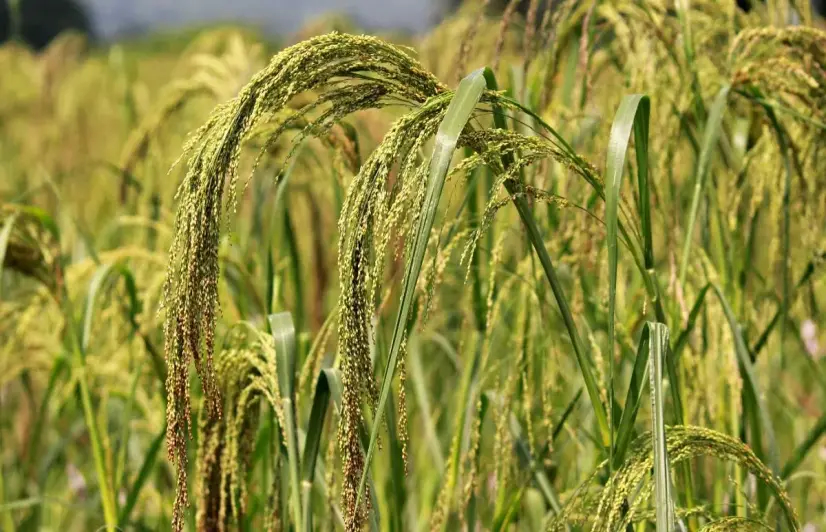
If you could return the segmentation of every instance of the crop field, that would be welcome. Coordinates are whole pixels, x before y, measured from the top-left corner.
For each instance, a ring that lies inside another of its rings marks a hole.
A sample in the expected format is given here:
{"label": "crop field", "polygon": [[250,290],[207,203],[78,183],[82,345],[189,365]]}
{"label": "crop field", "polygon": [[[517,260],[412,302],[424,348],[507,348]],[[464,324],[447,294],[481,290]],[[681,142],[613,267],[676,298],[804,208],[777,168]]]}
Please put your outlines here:
{"label": "crop field", "polygon": [[826,25],[805,0],[733,2],[712,0],[488,1],[468,2],[424,35],[367,34],[346,19],[327,17],[275,42],[243,27],[220,26],[100,44],[66,32],[38,53],[11,39],[0,49],[0,531],[316,531],[826,531],[826,313],[826,78]]}

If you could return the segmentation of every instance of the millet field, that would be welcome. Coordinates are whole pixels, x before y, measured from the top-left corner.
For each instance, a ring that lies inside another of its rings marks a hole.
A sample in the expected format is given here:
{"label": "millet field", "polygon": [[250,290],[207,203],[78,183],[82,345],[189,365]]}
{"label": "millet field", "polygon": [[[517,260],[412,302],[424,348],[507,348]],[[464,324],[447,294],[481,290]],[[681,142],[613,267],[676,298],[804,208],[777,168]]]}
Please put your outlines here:
{"label": "millet field", "polygon": [[347,19],[327,17],[277,39],[240,26],[217,26],[103,43],[65,32],[38,53],[12,38],[0,48],[0,531],[586,531],[826,531],[826,308],[826,123],[826,23],[805,0],[734,1],[710,0],[467,1],[426,35],[368,35]]}

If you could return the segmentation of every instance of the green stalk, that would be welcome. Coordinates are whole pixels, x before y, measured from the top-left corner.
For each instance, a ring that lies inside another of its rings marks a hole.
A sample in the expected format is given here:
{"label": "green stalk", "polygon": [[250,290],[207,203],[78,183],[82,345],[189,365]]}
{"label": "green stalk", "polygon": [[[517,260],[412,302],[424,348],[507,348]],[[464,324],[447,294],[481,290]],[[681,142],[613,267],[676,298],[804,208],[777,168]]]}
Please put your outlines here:
{"label": "green stalk", "polygon": [[155,464],[162,445],[165,440],[166,432],[166,424],[165,424],[153,440],[148,449],[145,456],[144,461],[139,471],[136,479],[129,491],[124,505],[120,510],[118,518],[118,528],[125,529],[129,521],[130,515],[136,504],[141,490],[148,480],[151,472]]}
{"label": "green stalk", "polygon": [[[476,328],[479,331],[483,331],[485,327],[486,311],[486,304],[483,292],[481,253],[478,246],[474,246],[471,258],[472,292],[473,309]],[[468,212],[470,219],[471,226],[475,229],[479,227],[479,213],[484,209],[479,188],[481,188],[484,182],[479,177],[483,170],[481,168],[473,169],[473,175],[471,179],[472,188],[469,192],[471,197],[468,203]],[[471,154],[470,150],[466,148],[465,153],[466,158]]]}
{"label": "green stalk", "polygon": [[[451,455],[448,461],[450,468],[447,472],[446,484],[449,495],[448,505],[450,504],[458,479],[459,467],[462,461],[462,457],[467,451],[464,447],[466,436],[467,419],[475,409],[474,393],[477,383],[477,376],[483,340],[482,335],[477,335],[473,348],[473,356],[464,369],[457,398],[456,409],[456,417],[454,423],[454,434],[452,441]],[[442,530],[447,526],[447,520],[442,523]]]}
{"label": "green stalk", "polygon": [[[475,492],[472,492],[465,513],[467,526],[466,530],[476,530],[480,512],[478,511],[479,501]],[[489,407],[490,402],[487,393],[480,393],[479,402],[479,409],[478,414],[480,426],[484,423]],[[475,465],[477,472],[481,461],[481,453],[477,452],[475,458]],[[478,448],[482,448],[482,441],[484,437],[484,432],[480,432],[478,443],[477,441]]]}
{"label": "green stalk", "polygon": [[[775,313],[753,346],[750,350],[752,361],[754,361],[758,355],[767,344],[770,335],[774,328],[780,320],[783,310],[782,305]],[[798,280],[794,288],[795,292],[808,282],[809,282],[816,270],[826,259],[826,252],[820,252],[815,259],[810,260],[801,276]]]}
{"label": "green stalk", "polygon": [[[737,463],[733,464],[734,472],[734,486],[735,512],[738,517],[746,517],[746,513],[745,500],[743,491],[744,487],[743,482],[743,468]],[[740,434],[742,429],[740,420],[741,414],[738,410],[738,405],[741,401],[741,397],[736,392],[734,388],[729,387],[729,413],[731,421],[731,433],[736,436]]]}
{"label": "green stalk", "polygon": [[[81,332],[79,349],[82,355],[81,359],[82,365],[81,372],[85,381],[85,354],[88,350],[90,341],[95,308],[99,292],[106,287],[112,278],[115,282],[121,277],[127,290],[128,301],[125,306],[126,314],[134,331],[139,331],[136,320],[141,308],[134,277],[128,267],[121,263],[112,263],[99,266],[92,277],[87,294]],[[125,464],[125,453],[129,430],[127,421],[122,432],[122,440],[115,473],[112,481],[117,483],[121,482]],[[140,372],[134,377],[127,405],[126,421],[130,416]],[[103,499],[104,506],[108,503],[114,505],[114,512],[118,514],[117,502],[114,496],[114,487],[108,485],[108,481],[106,487],[112,493],[107,500]],[[145,344],[149,347],[147,339],[143,337]],[[155,355],[151,350],[147,349],[149,353]]]}
{"label": "green stalk", "polygon": [[[313,529],[312,519],[313,513],[312,505],[313,501],[312,494],[306,490],[318,479],[320,491],[326,496],[327,488],[323,483],[324,475],[324,465],[318,456],[321,446],[321,439],[325,424],[327,413],[331,403],[336,410],[340,408],[341,398],[341,383],[336,369],[330,368],[323,368],[319,374],[313,398],[302,455],[302,491],[305,529],[309,530]],[[343,527],[340,514],[336,514],[337,520]]]}
{"label": "green stalk", "polygon": [[[388,433],[389,471],[385,484],[387,495],[384,499],[387,505],[386,522],[392,532],[403,530],[402,517],[406,500],[405,480],[406,476],[404,459],[402,453],[402,446],[398,434],[398,421],[396,417],[397,410],[392,395],[388,395],[388,399],[385,408],[385,424]],[[383,334],[370,333],[375,339],[373,349],[374,353],[372,357],[375,365],[376,363],[375,355],[386,350]],[[417,310],[414,306],[410,321],[415,322]],[[377,319],[373,326],[373,330],[379,330]]]}
{"label": "green stalk", "polygon": [[664,408],[664,400],[662,387],[663,371],[663,361],[668,345],[668,329],[661,323],[649,323],[651,334],[649,345],[651,399],[652,403],[652,429],[654,460],[656,527],[657,532],[671,532],[675,530],[675,520],[674,505],[671,493],[671,483],[666,446]]}
{"label": "green stalk", "polygon": [[301,497],[303,512],[302,521],[304,525],[303,529],[307,532],[312,532],[312,516],[310,506],[312,483],[309,481],[303,480],[301,483]]}
{"label": "green stalk", "polygon": [[697,120],[701,125],[705,120],[705,110],[695,60],[695,50],[693,44],[693,38],[691,30],[690,15],[690,0],[677,0],[677,14],[679,20],[685,58],[689,71],[694,107]]}
{"label": "green stalk", "polygon": [[545,500],[551,508],[554,514],[560,514],[563,510],[553,486],[544,469],[531,452],[525,433],[515,414],[511,413],[509,417],[509,429],[516,443],[516,452],[527,465],[534,478]]}
{"label": "green stalk", "polygon": [[294,303],[296,328],[299,332],[305,330],[306,324],[304,318],[304,286],[303,277],[301,269],[301,263],[296,233],[285,201],[283,209],[284,230],[288,247],[293,284],[296,299]]}
{"label": "green stalk", "polygon": [[86,373],[85,358],[78,344],[73,350],[74,355],[75,369],[79,374],[78,385],[84,417],[87,426],[100,492],[106,528],[107,532],[114,532],[117,526],[117,518],[112,490],[109,484],[109,476],[106,470],[101,441],[89,391]]}
{"label": "green stalk", "polygon": [[[751,432],[751,444],[760,459],[767,462],[775,474],[779,474],[778,457],[775,435],[770,415],[759,388],[750,356],[742,333],[742,329],[722,291],[716,285],[711,284],[712,289],[720,302],[732,333],[734,340],[734,348],[739,364],[743,385],[742,397],[743,401],[743,418],[748,421]],[[758,498],[762,508],[768,501],[768,493],[761,483],[758,492]],[[764,448],[762,439],[764,430],[767,442]]]}
{"label": "green stalk", "polygon": [[787,145],[786,135],[772,108],[768,106],[763,106],[777,137],[780,150],[783,156],[784,170],[783,209],[782,256],[782,284],[781,323],[779,349],[778,355],[780,362],[781,369],[785,368],[784,344],[790,296],[789,267],[790,259],[790,201],[792,166]]}
{"label": "green stalk", "polygon": [[[117,264],[112,264],[99,267],[90,283],[83,321],[79,328],[69,327],[71,337],[73,360],[73,371],[78,373],[78,390],[91,445],[100,492],[106,530],[112,532],[116,529],[118,521],[114,493],[104,459],[103,446],[91,398],[86,371],[85,355],[89,345],[94,308],[98,292],[105,283],[111,273],[116,273],[125,279],[134,312],[138,306],[134,282],[127,268]],[[63,290],[64,312],[68,320],[72,322],[72,312],[67,292],[64,284]]]}
{"label": "green stalk", "polygon": [[804,440],[800,443],[784,466],[780,475],[781,479],[786,480],[791,476],[804,460],[806,456],[820,439],[826,434],[826,414],[823,414],[809,432]]}
{"label": "green stalk", "polygon": [[7,503],[6,505],[5,482],[5,475],[2,469],[2,464],[0,464],[0,505],[3,505],[5,508],[3,512],[3,522],[4,530],[11,532],[16,531],[11,509]]}
{"label": "green stalk", "polygon": [[291,493],[291,502],[294,522],[297,530],[303,531],[306,530],[302,525],[303,514],[301,500],[302,502],[302,484],[299,473],[300,469],[298,454],[297,431],[295,421],[294,404],[290,399],[282,398],[282,409],[284,410],[285,418],[284,436],[287,441],[287,453]]}
{"label": "green stalk", "polygon": [[[117,455],[114,479],[114,486],[123,486],[126,471],[127,449],[130,436],[130,425],[129,421],[132,416],[132,411],[135,403],[138,384],[143,372],[141,364],[136,369],[130,361],[130,366],[129,371],[134,374],[123,418],[123,427],[121,432],[120,443]],[[121,513],[119,507],[117,512]]]}
{"label": "green stalk", "polygon": [[424,426],[425,437],[436,470],[440,471],[444,470],[445,459],[442,452],[435,425],[427,390],[426,381],[421,359],[418,337],[414,336],[408,340],[408,348],[411,380],[417,400],[418,406]]}

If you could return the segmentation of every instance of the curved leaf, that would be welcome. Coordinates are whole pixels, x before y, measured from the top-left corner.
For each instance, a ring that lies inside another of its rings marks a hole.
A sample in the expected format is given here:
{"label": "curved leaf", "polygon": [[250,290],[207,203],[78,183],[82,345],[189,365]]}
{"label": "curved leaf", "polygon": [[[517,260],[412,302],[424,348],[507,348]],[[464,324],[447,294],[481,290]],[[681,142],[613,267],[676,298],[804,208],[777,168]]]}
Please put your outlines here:
{"label": "curved leaf", "polygon": [[3,266],[6,252],[12,229],[18,215],[18,213],[14,213],[8,218],[0,231],[0,292],[2,289],[2,282]]}
{"label": "curved leaf", "polygon": [[694,182],[695,182],[689,216],[686,227],[679,276],[680,285],[684,287],[694,229],[699,208],[700,199],[705,186],[706,178],[710,165],[712,155],[719,138],[725,107],[730,89],[730,85],[724,85],[716,95],[705,127],[703,140],[699,158],[695,171]]}
{"label": "curved leaf", "polygon": [[123,278],[127,291],[129,316],[133,321],[140,312],[141,306],[138,298],[136,281],[131,271],[125,264],[117,262],[100,266],[94,274],[90,282],[87,294],[81,336],[81,346],[83,354],[87,352],[91,334],[95,305],[100,291],[110,279],[111,275]]}
{"label": "curved leaf", "polygon": [[300,466],[298,450],[298,441],[294,389],[296,348],[295,327],[291,315],[288,311],[270,315],[268,319],[274,342],[277,361],[276,367],[279,381],[279,389],[285,421],[283,429],[287,448],[291,493],[291,502],[294,521],[297,530],[303,531],[302,520],[302,502]]}
{"label": "curved leaf", "polygon": [[[648,156],[648,136],[650,109],[650,99],[644,95],[637,94],[624,97],[613,121],[608,145],[606,166],[606,215],[609,281],[608,326],[609,366],[607,378],[608,397],[614,398],[613,381],[614,372],[615,316],[618,252],[618,228],[619,206],[626,154],[632,128],[635,135],[635,145],[641,198],[645,197],[645,203],[640,202],[641,210],[646,213],[643,219],[643,227],[646,233],[646,263],[653,263],[653,253],[651,249],[650,217],[648,207],[648,188],[647,184]],[[610,443],[610,463],[613,467],[614,431],[613,409],[609,409]],[[645,264],[649,269],[653,264]]]}
{"label": "curved leaf", "polygon": [[357,501],[361,500],[368,475],[370,464],[375,448],[398,357],[405,331],[416,284],[420,273],[428,240],[445,180],[459,136],[470,118],[485,88],[484,71],[480,69],[473,72],[461,81],[454,96],[438,129],[431,159],[429,177],[423,209],[415,237],[412,254],[407,264],[399,309],[394,328],[387,365],[385,370],[365,461],[366,465],[360,483]]}

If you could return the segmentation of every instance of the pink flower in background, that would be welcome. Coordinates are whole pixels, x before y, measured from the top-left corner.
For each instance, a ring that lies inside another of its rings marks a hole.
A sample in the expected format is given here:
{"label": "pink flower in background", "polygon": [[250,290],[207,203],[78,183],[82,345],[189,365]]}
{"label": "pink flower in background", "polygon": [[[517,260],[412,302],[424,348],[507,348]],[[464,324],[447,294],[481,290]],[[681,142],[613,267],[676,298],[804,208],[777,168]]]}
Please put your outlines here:
{"label": "pink flower in background", "polygon": [[66,467],[66,472],[69,488],[75,498],[76,497],[82,499],[86,498],[87,485],[86,481],[81,471],[72,463],[68,463]]}
{"label": "pink flower in background", "polygon": [[816,358],[820,356],[820,350],[817,338],[817,327],[811,319],[807,319],[801,324],[800,333],[801,337],[803,340],[807,351],[812,357]]}

